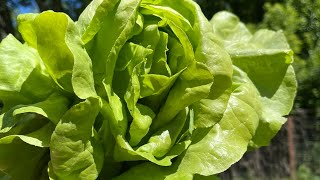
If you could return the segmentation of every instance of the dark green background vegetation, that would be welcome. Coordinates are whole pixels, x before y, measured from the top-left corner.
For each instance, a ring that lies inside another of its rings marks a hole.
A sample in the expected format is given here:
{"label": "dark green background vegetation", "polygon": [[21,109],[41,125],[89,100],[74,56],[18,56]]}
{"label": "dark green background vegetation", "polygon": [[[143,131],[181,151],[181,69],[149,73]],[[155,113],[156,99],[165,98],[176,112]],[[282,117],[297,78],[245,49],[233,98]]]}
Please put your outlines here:
{"label": "dark green background vegetation", "polygon": [[[224,179],[252,179],[287,178],[292,177],[292,169],[290,170],[289,165],[290,161],[296,161],[296,175],[297,179],[316,180],[320,179],[320,73],[320,0],[195,0],[201,7],[207,18],[210,19],[213,14],[221,10],[226,10],[235,13],[242,21],[246,23],[253,32],[257,29],[264,28],[275,30],[282,30],[286,36],[289,43],[295,54],[295,60],[294,65],[296,72],[299,86],[294,108],[291,116],[294,123],[294,129],[290,129],[294,134],[294,142],[296,155],[294,160],[289,158],[288,151],[287,135],[290,130],[285,125],[276,137],[272,140],[271,146],[247,153],[243,159],[229,170],[220,176]],[[39,12],[50,9],[56,11],[62,11],[68,13],[74,21],[91,0],[0,0],[0,40],[10,33],[19,37],[16,27],[15,19],[18,14],[29,12]]]}

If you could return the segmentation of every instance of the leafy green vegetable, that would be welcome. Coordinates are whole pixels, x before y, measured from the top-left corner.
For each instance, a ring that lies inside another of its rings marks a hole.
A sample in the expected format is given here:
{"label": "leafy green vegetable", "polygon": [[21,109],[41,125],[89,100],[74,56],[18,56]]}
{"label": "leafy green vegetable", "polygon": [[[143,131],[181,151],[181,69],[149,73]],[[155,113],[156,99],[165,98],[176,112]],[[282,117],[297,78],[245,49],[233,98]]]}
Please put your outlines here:
{"label": "leafy green vegetable", "polygon": [[3,105],[0,117],[0,176],[9,179],[41,179],[64,180],[87,179],[203,179],[214,178],[215,174],[223,172],[240,159],[248,149],[267,145],[285,121],[284,116],[290,112],[296,91],[295,75],[291,64],[293,60],[291,51],[282,33],[265,30],[261,30],[252,35],[235,15],[225,12],[218,12],[210,22],[205,18],[197,4],[190,0],[169,1],[165,0],[93,0],[80,16],[77,22],[73,22],[66,14],[49,11],[38,14],[23,14],[18,17],[18,28],[25,42],[24,45],[10,35],[0,43],[0,99]]}
{"label": "leafy green vegetable", "polygon": [[[220,37],[224,39],[224,46],[231,56],[234,65],[235,65],[244,71],[253,82],[260,94],[261,98],[260,100],[263,106],[258,129],[252,141],[254,146],[258,147],[268,145],[269,141],[278,131],[286,120],[283,116],[288,115],[293,105],[293,100],[296,93],[296,83],[294,71],[290,64],[293,62],[293,53],[286,41],[285,37],[281,31],[275,32],[267,30],[260,30],[253,35],[249,32],[236,16],[226,12],[220,12],[214,16],[211,22],[213,24],[214,30]],[[230,22],[226,24],[225,21]]]}

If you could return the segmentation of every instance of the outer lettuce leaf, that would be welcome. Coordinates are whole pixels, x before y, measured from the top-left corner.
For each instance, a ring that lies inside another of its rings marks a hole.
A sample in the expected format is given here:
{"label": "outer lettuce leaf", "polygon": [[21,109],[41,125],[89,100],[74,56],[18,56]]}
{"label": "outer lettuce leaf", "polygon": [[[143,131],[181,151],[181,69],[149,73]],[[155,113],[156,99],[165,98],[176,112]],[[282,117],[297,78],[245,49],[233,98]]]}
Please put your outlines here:
{"label": "outer lettuce leaf", "polygon": [[61,88],[68,92],[74,92],[80,99],[85,99],[91,96],[96,96],[96,91],[95,93],[91,61],[85,49],[78,29],[73,21],[64,13],[56,13],[51,11],[47,11],[35,16],[35,15],[28,14],[19,16],[20,21],[19,21],[24,28],[21,32],[26,39],[25,40],[30,44],[35,46],[34,38],[37,40],[36,47],[50,75]]}
{"label": "outer lettuce leaf", "polygon": [[42,64],[39,54],[33,49],[27,46],[22,44],[11,35],[10,35],[1,42],[0,47],[0,98],[4,104],[3,110],[4,112],[8,110],[14,106],[19,104],[32,103],[43,100],[48,96],[54,91],[54,87],[52,79],[48,76],[47,71]]}
{"label": "outer lettuce leaf", "polygon": [[102,20],[104,19],[103,17],[107,16],[112,10],[119,0],[93,0],[86,8],[81,14],[76,24],[80,32],[82,41],[86,44],[87,43],[91,40],[93,39],[93,38],[100,29],[102,25]]}
{"label": "outer lettuce leaf", "polygon": [[183,157],[180,157],[181,161],[178,168],[178,172],[203,175],[207,176],[219,173],[229,168],[234,163],[240,159],[246,151],[249,143],[254,134],[259,122],[259,117],[261,113],[261,106],[259,94],[252,82],[248,78],[245,73],[238,69],[235,69],[233,77],[232,93],[229,98],[227,107],[223,114],[222,119],[212,127],[203,129],[201,128],[195,129],[191,139],[193,143],[190,146]]}
{"label": "outer lettuce leaf", "polygon": [[37,49],[37,36],[35,31],[33,27],[33,23],[34,19],[39,15],[34,13],[30,13],[28,14],[24,14],[17,17],[18,26],[18,30],[27,44],[32,47],[36,49]]}
{"label": "outer lettuce leaf", "polygon": [[95,119],[99,111],[99,99],[93,98],[88,98],[88,99],[74,106],[66,112],[52,134],[50,145],[50,155],[51,159],[49,167],[50,169],[50,177],[53,179],[58,179],[71,180],[80,179],[93,180],[97,178],[102,167],[103,161],[103,153],[101,145],[92,135],[92,127]]}
{"label": "outer lettuce leaf", "polygon": [[282,32],[275,32],[267,30],[260,30],[253,35],[246,28],[235,15],[227,12],[219,12],[212,18],[211,22],[214,28],[214,32],[223,40],[226,49],[232,58],[233,64],[240,68],[247,73],[249,77],[258,89],[261,96],[261,101],[263,105],[263,110],[258,129],[254,138],[252,146],[258,147],[268,145],[270,140],[278,131],[286,120],[283,116],[288,115],[293,105],[293,101],[296,93],[296,85],[295,75],[291,64],[293,60],[293,53],[290,49]]}
{"label": "outer lettuce leaf", "polygon": [[223,113],[227,107],[229,97],[229,93],[224,92],[231,88],[232,82],[232,78],[233,70],[231,61],[229,55],[223,48],[219,46],[220,41],[218,39],[213,33],[212,27],[202,13],[200,7],[189,2],[188,7],[192,10],[195,15],[195,20],[194,29],[198,38],[198,44],[195,55],[196,56],[196,60],[205,63],[208,67],[214,78],[208,97],[201,100],[191,105],[194,110],[195,118],[195,127],[210,127],[221,120],[223,116]]}
{"label": "outer lettuce leaf", "polygon": [[[0,136],[2,132],[3,133],[9,132],[13,127],[19,128],[19,126],[23,126],[29,123],[30,123],[30,119],[35,119],[38,117],[34,115],[37,114],[47,118],[53,122],[55,124],[57,124],[60,119],[65,112],[67,111],[69,103],[67,99],[64,97],[58,94],[54,94],[50,96],[44,101],[29,105],[19,105],[12,108],[8,111],[0,115]],[[38,122],[42,120],[38,118]]]}
{"label": "outer lettuce leaf", "polygon": [[70,104],[69,100],[65,97],[59,94],[53,94],[47,98],[45,101],[37,103],[16,109],[13,112],[13,116],[14,116],[25,113],[36,113],[43,116],[47,118],[55,124],[57,124],[60,120],[63,115],[68,109],[69,104]]}
{"label": "outer lettuce leaf", "polygon": [[10,135],[3,138],[1,140],[5,141],[9,141],[9,139],[19,138],[20,139],[26,143],[34,146],[41,147],[49,147],[51,136],[53,132],[55,127],[54,124],[53,124],[49,122],[41,128],[35,131],[28,134],[22,135]]}

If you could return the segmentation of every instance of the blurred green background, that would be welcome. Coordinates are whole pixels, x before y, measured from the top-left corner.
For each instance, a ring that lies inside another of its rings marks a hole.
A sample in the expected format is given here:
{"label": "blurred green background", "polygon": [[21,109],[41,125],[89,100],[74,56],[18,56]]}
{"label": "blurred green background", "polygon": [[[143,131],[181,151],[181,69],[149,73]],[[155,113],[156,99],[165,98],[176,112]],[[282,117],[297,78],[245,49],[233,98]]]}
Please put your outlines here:
{"label": "blurred green background", "polygon": [[[249,28],[253,32],[258,29],[265,28],[276,30],[282,30],[286,36],[289,43],[295,54],[295,60],[294,65],[296,72],[299,85],[294,107],[288,121],[269,146],[247,153],[242,160],[235,164],[228,170],[220,175],[221,179],[285,179],[320,180],[320,0],[196,0],[209,20],[217,11],[226,10],[235,13]],[[82,11],[90,2],[90,0],[0,0],[0,40],[10,33],[19,38],[20,36],[17,30],[15,20],[18,14],[32,12],[41,12],[47,10],[61,11],[67,13],[75,21]]]}

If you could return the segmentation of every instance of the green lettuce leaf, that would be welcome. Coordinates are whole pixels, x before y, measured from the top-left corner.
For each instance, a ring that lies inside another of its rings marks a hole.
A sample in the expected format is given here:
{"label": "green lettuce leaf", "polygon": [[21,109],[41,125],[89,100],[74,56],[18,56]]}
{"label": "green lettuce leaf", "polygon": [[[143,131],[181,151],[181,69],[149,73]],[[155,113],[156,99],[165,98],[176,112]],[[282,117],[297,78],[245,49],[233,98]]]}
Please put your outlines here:
{"label": "green lettuce leaf", "polygon": [[56,127],[51,137],[50,148],[50,170],[53,175],[49,177],[53,179],[84,179],[88,180],[97,178],[103,163],[103,153],[101,145],[92,135],[92,127],[95,119],[99,111],[99,99],[93,98],[88,98],[87,100],[75,105],[69,110],[65,114]]}
{"label": "green lettuce leaf", "polygon": [[4,105],[2,111],[6,111],[19,104],[32,103],[43,100],[48,96],[54,91],[54,87],[52,79],[49,77],[48,72],[42,63],[39,55],[36,50],[27,46],[21,43],[11,35],[10,35],[1,42],[0,47],[0,98]]}
{"label": "green lettuce leaf", "polygon": [[35,121],[46,121],[36,115],[40,115],[43,117],[47,118],[55,124],[57,124],[60,119],[63,115],[68,109],[69,102],[65,97],[58,94],[53,94],[44,101],[29,105],[18,105],[12,108],[8,111],[0,115],[0,134],[9,132],[13,128],[20,128],[21,126],[28,125],[31,120],[35,119]]}
{"label": "green lettuce leaf", "polygon": [[86,8],[81,14],[76,24],[80,32],[82,41],[86,44],[87,43],[91,40],[92,40],[95,35],[99,31],[101,27],[103,22],[102,23],[103,17],[104,17],[110,13],[116,4],[119,0],[93,0]]}
{"label": "green lettuce leaf", "polygon": [[[26,30],[20,30],[24,37],[29,37],[25,39],[30,45],[35,44],[34,39],[36,39],[36,48],[39,53],[42,60],[49,73],[59,87],[68,92],[74,92],[79,98],[84,99],[96,95],[94,84],[91,61],[84,47],[79,31],[74,23],[66,14],[47,11],[37,15],[32,15],[28,14],[19,16],[20,21]],[[29,33],[30,31],[35,33]],[[54,41],[56,43],[50,43]]]}
{"label": "green lettuce leaf", "polygon": [[293,61],[293,53],[290,49],[285,37],[281,31],[275,32],[267,30],[260,30],[252,35],[244,25],[235,15],[227,12],[220,12],[215,15],[211,21],[215,32],[222,40],[226,49],[229,53],[232,59],[234,65],[240,68],[247,73],[249,77],[257,88],[261,96],[261,101],[263,105],[262,115],[260,119],[259,127],[253,140],[252,146],[258,147],[268,145],[271,139],[279,130],[286,120],[283,116],[288,115],[293,105],[293,101],[296,93],[296,89],[297,85],[294,72],[291,64]]}

